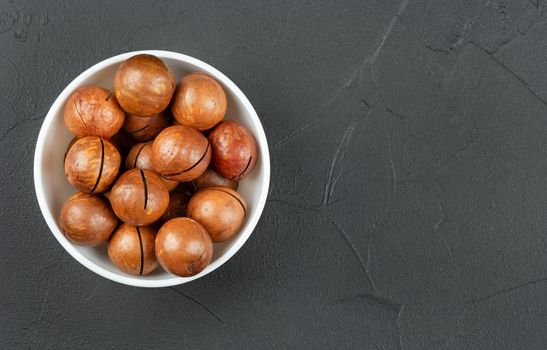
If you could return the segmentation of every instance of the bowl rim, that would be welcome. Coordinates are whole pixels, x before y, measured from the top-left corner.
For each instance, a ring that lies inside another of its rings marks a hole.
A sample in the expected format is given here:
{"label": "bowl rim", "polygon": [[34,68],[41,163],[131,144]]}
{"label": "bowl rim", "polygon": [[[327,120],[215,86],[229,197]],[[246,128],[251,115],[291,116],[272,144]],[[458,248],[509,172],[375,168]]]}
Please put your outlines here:
{"label": "bowl rim", "polygon": [[[240,249],[254,231],[265,206],[269,189],[270,179],[270,158],[267,140],[263,127],[257,114],[251,103],[237,85],[224,74],[212,66],[196,58],[180,53],[161,50],[138,50],[124,53],[108,58],[88,68],[68,84],[54,101],[43,122],[37,139],[35,151],[33,168],[35,191],[41,212],[51,232],[67,252],[75,259],[90,270],[103,277],[122,284],[138,287],[167,287],[187,283],[204,276],[220,267]],[[259,145],[259,150],[264,169],[264,174],[255,211],[248,219],[249,223],[247,227],[228,250],[215,261],[207,266],[205,270],[195,276],[185,277],[172,276],[159,280],[147,280],[123,275],[112,272],[98,265],[78,251],[72,243],[68,241],[57,226],[56,219],[52,214],[48,207],[43,189],[41,162],[43,158],[46,134],[52,126],[54,117],[63,106],[69,95],[87,79],[99,71],[110,65],[120,63],[128,58],[138,54],[149,54],[157,56],[162,59],[171,59],[188,63],[210,74],[233,92],[235,96],[243,105],[258,132],[255,136]]]}

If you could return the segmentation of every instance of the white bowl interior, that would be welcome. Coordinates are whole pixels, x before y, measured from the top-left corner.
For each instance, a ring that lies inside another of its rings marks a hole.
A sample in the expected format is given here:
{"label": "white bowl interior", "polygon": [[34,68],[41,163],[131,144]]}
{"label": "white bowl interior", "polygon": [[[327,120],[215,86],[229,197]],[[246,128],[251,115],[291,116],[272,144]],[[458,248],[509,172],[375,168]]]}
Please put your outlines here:
{"label": "white bowl interior", "polygon": [[[270,163],[267,141],[260,121],[249,101],[234,83],[216,69],[192,57],[176,53],[163,51],[137,51],[113,57],[97,64],[80,75],[62,92],[52,106],[42,125],[36,148],[34,170],[36,192],[42,212],[51,231],[67,251],[78,261],[93,271],[109,279],[129,285],[145,287],[161,287],[181,284],[203,276],[221,265],[237,252],[253,231],[263,210],[268,192],[270,173]],[[68,144],[73,137],[64,125],[63,116],[64,103],[70,94],[80,86],[93,84],[112,89],[115,71],[121,62],[137,53],[148,53],[160,57],[170,68],[178,80],[185,75],[200,70],[213,76],[223,85],[228,97],[228,107],[225,119],[234,120],[248,128],[255,137],[259,145],[259,157],[255,170],[240,183],[238,191],[245,199],[248,205],[247,219],[242,230],[228,241],[214,244],[214,254],[211,262],[205,270],[195,276],[184,278],[171,275],[159,267],[155,272],[145,276],[134,276],[126,274],[117,269],[108,259],[105,246],[93,247],[85,247],[74,245],[65,238],[57,224],[58,215],[65,200],[76,191],[68,182],[64,174],[63,158]]]}

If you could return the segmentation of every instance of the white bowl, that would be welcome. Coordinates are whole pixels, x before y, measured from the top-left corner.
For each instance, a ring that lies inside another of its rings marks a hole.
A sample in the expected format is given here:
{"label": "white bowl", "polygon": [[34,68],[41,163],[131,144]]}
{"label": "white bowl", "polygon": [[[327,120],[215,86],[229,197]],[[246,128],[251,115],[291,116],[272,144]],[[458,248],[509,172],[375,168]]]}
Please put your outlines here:
{"label": "white bowl", "polygon": [[[213,271],[230,259],[242,246],[254,230],[264,208],[268,192],[270,177],[270,161],[267,140],[261,123],[251,104],[239,88],[221,72],[209,65],[195,58],[179,53],[152,50],[130,52],[107,59],[89,68],[70,83],[56,99],[45,118],[38,137],[35,151],[34,166],[35,190],[41,211],[51,231],[67,252],[88,269],[106,278],[124,284],[141,287],[167,287],[192,281]],[[157,56],[167,64],[178,79],[189,73],[199,71],[208,73],[223,85],[228,97],[228,107],[225,119],[235,120],[249,129],[259,144],[259,158],[255,170],[241,182],[238,191],[247,201],[248,209],[246,221],[240,232],[228,241],[214,244],[214,253],[210,264],[198,275],[185,278],[172,275],[158,267],[155,272],[145,276],[134,276],[123,273],[110,262],[106,253],[106,245],[95,247],[85,247],[74,245],[66,239],[58,227],[57,220],[61,208],[65,200],[77,190],[70,186],[64,174],[63,159],[68,143],[73,137],[64,125],[63,116],[64,103],[70,94],[80,86],[93,84],[112,89],[115,72],[120,63],[132,56],[145,53]]]}

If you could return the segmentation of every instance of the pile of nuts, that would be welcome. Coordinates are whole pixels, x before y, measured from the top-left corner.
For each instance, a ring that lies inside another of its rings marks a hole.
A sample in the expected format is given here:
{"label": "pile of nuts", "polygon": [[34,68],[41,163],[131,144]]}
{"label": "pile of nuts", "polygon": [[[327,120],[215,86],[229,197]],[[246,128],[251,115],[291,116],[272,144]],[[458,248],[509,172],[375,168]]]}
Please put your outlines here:
{"label": "pile of nuts", "polygon": [[155,270],[159,263],[166,271],[179,276],[192,276],[202,271],[209,263],[213,254],[213,243],[228,240],[238,232],[244,224],[247,212],[246,202],[237,192],[238,182],[251,173],[257,162],[258,148],[255,138],[246,128],[233,121],[223,119],[227,109],[227,97],[222,87],[216,80],[204,73],[198,72],[184,76],[177,85],[173,74],[164,62],[156,56],[140,54],[129,58],[120,65],[115,76],[113,93],[99,86],[83,86],[72,93],[66,102],[64,113],[65,126],[76,136],[69,144],[64,161],[65,174],[70,184],[80,191],[69,197],[60,211],[59,224],[65,236],[75,244],[93,246],[108,242],[108,255],[113,264],[126,273],[134,275],[145,275]]}

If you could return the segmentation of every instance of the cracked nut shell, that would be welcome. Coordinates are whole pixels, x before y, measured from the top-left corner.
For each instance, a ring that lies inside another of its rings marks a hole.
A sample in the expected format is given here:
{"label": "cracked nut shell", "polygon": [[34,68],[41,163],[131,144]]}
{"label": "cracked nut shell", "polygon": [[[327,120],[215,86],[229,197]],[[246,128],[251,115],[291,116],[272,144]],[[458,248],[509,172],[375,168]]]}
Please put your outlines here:
{"label": "cracked nut shell", "polygon": [[213,154],[212,159],[213,166],[222,176],[232,180],[238,181],[246,177],[254,168],[256,164],[258,155],[258,147],[254,136],[244,127],[233,121],[223,121],[215,127],[215,129],[210,133],[209,138]]}
{"label": "cracked nut shell", "polygon": [[[145,170],[154,170],[152,163],[152,142],[145,143],[140,143],[135,145],[130,151],[126,159],[125,165],[126,169],[138,168]],[[179,183],[176,181],[161,177],[168,191],[171,191],[175,189]]]}
{"label": "cracked nut shell", "polygon": [[128,113],[144,117],[150,117],[163,111],[168,105],[175,89],[175,79],[173,74],[161,59],[153,55],[141,54],[132,57],[123,62],[119,67],[115,75],[115,94],[119,104]]}
{"label": "cracked nut shell", "polygon": [[121,161],[121,157],[117,148],[107,140],[96,136],[88,136],[77,140],[71,145],[65,157],[64,168],[69,183],[81,191],[87,193],[91,193],[102,192],[108,189],[115,180],[119,172]]}
{"label": "cracked nut shell", "polygon": [[78,192],[69,197],[62,207],[59,218],[59,225],[62,231],[69,240],[76,244],[81,245],[91,246],[99,244],[108,240],[117,225],[118,220],[111,208],[106,199],[99,195],[89,194]]}
{"label": "cracked nut shell", "polygon": [[98,86],[84,86],[79,88],[70,95],[65,105],[64,112],[64,122],[69,131],[78,137],[91,136],[97,136],[105,138],[110,138],[116,134],[121,128],[124,123],[125,113],[119,105],[114,95],[108,90]]}
{"label": "cracked nut shell", "polygon": [[227,97],[222,87],[216,80],[204,73],[194,73],[186,76],[180,81],[175,91],[171,106],[171,110],[175,119],[181,124],[196,128],[200,130],[205,130],[213,127],[222,120],[226,112],[227,106]]}
{"label": "cracked nut shell", "polygon": [[126,136],[123,132],[122,133],[121,131],[117,133],[111,138],[109,140],[112,144],[116,146],[122,157],[123,158],[127,155],[129,151],[136,143],[136,141],[131,138]]}
{"label": "cracked nut shell", "polygon": [[197,178],[190,183],[189,189],[194,193],[198,191],[206,188],[211,187],[221,186],[230,188],[237,191],[239,185],[237,181],[231,180],[223,177],[217,172],[213,168],[209,168]]}
{"label": "cracked nut shell", "polygon": [[172,126],[165,129],[157,136],[153,143],[152,150],[152,161],[154,169],[165,178],[181,182],[189,181],[193,180],[203,173],[207,168],[211,159],[211,148],[206,137],[197,130],[187,126]]}
{"label": "cracked nut shell", "polygon": [[240,230],[244,223],[246,215],[247,207],[245,200],[235,191],[226,187],[211,187],[201,190],[193,195],[188,204],[187,211],[187,216],[199,222],[206,230],[210,235],[214,242],[219,242],[224,241],[230,238]]}
{"label": "cracked nut shell", "polygon": [[64,160],[65,162],[68,152],[72,146],[78,139],[77,137],[73,137],[69,143],[66,150],[64,154]]}
{"label": "cracked nut shell", "polygon": [[167,208],[169,200],[169,194],[161,178],[154,172],[149,170],[135,169],[131,169],[122,174],[115,183],[110,192],[109,197],[112,207],[117,216],[123,221],[134,226],[142,226],[151,224],[162,216]]}
{"label": "cracked nut shell", "polygon": [[169,204],[167,209],[160,219],[160,222],[164,223],[174,218],[186,216],[186,211],[187,207],[190,197],[182,187],[180,187],[170,193]]}
{"label": "cracked nut shell", "polygon": [[151,140],[165,128],[169,126],[170,122],[169,114],[165,111],[149,117],[143,117],[132,114],[128,114],[123,125],[123,132],[135,140],[143,142]]}
{"label": "cracked nut shell", "polygon": [[212,257],[213,250],[213,246],[211,238],[202,225],[189,218],[175,218],[165,223],[160,229],[156,237],[155,246],[156,256],[161,266],[167,271],[176,275],[186,277],[195,275],[202,271],[209,263]]}
{"label": "cracked nut shell", "polygon": [[108,255],[113,264],[126,273],[133,275],[145,275],[153,271],[158,265],[155,255],[155,242],[156,232],[151,228],[147,226],[139,227],[123,223],[113,234],[108,245]]}

